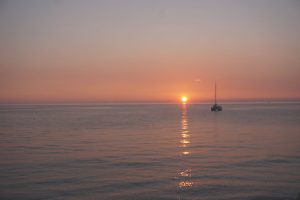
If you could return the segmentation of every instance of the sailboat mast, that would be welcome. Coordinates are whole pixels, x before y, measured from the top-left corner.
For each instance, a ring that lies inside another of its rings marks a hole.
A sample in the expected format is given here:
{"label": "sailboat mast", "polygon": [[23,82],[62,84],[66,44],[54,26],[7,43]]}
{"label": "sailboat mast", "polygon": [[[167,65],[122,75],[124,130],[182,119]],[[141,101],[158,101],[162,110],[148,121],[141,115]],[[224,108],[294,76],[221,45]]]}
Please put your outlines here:
{"label": "sailboat mast", "polygon": [[217,104],[216,95],[216,81],[215,84],[215,104]]}

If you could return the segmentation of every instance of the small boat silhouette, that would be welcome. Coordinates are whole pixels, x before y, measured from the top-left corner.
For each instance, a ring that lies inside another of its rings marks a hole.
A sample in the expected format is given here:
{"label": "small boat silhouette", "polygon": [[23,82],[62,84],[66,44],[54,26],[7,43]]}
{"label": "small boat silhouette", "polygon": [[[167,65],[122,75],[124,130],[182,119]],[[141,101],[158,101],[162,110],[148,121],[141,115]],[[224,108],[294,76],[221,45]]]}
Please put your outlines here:
{"label": "small boat silhouette", "polygon": [[217,95],[217,90],[216,81],[215,83],[215,102],[213,106],[211,107],[211,111],[215,112],[222,111],[222,106],[217,104],[217,97],[216,99]]}

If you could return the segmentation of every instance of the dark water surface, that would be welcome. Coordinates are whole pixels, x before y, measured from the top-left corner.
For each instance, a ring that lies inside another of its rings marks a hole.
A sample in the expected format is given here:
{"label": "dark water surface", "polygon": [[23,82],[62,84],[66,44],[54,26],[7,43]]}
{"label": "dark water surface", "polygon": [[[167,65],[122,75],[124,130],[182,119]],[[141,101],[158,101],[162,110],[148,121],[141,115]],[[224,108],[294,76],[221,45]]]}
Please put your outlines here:
{"label": "dark water surface", "polygon": [[240,104],[224,105],[224,111],[219,113],[210,113],[210,105],[160,105],[156,104],[140,105],[20,105],[0,106],[0,199],[102,199],[146,200],[159,199],[187,199],[218,200],[295,199],[300,191],[300,104]]}

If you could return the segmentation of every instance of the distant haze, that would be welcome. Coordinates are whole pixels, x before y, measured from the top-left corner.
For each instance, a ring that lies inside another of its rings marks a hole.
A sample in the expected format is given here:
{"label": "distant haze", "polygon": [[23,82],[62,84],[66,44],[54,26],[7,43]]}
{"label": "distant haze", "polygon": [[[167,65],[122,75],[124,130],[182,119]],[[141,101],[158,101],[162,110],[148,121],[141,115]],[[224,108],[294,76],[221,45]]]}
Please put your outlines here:
{"label": "distant haze", "polygon": [[46,1],[20,1],[9,0],[0,2],[0,103],[54,102],[107,102],[138,101],[177,102],[183,94],[188,96],[191,101],[198,102],[213,99],[215,80],[218,84],[218,98],[223,99],[287,99],[300,98],[300,1],[289,0],[213,1],[178,1],[174,0],[150,1],[141,0],[113,1],[70,1],[66,0]]}

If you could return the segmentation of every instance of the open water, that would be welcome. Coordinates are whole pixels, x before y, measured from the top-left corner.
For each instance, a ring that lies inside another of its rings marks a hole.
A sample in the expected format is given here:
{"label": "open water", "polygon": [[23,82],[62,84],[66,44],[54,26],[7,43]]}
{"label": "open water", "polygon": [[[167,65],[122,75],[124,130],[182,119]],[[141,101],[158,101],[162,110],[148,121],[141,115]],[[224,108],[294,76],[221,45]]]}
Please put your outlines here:
{"label": "open water", "polygon": [[188,104],[184,105],[168,104],[141,104],[57,105],[0,105],[0,199],[26,200],[41,199],[56,200],[60,199],[143,200],[177,200],[181,199],[222,200],[289,200],[296,199],[300,190],[300,104],[294,103],[257,103],[253,104],[223,104],[223,112],[216,113],[210,112],[210,104]]}

